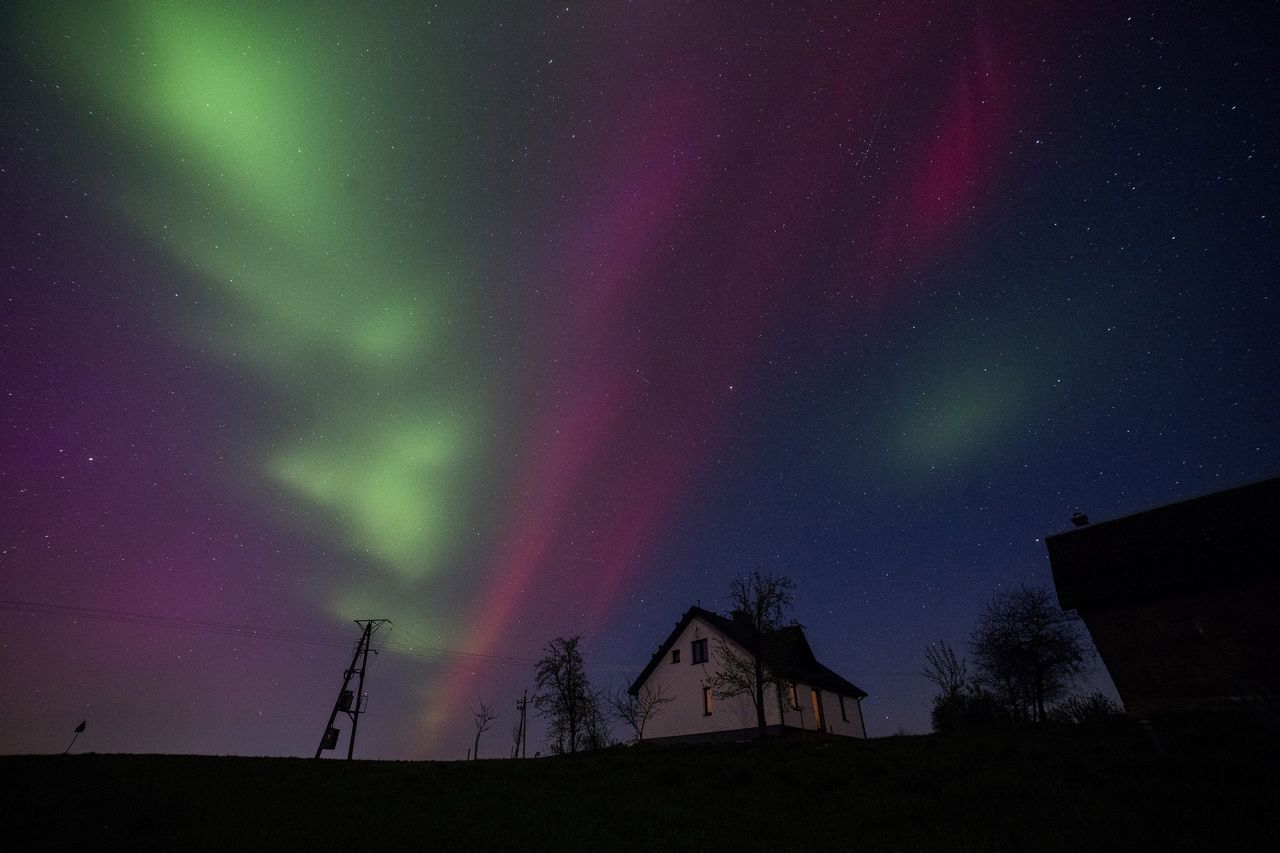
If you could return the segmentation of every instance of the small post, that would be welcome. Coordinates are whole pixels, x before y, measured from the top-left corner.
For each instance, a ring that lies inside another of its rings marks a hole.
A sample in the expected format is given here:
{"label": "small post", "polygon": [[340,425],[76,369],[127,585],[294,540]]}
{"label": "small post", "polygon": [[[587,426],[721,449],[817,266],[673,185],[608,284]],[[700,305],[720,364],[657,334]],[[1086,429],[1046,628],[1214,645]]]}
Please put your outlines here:
{"label": "small post", "polygon": [[66,749],[65,748],[63,755],[68,754],[71,748],[74,744],[79,735],[85,731],[87,721],[82,721],[74,730],[73,738]]}

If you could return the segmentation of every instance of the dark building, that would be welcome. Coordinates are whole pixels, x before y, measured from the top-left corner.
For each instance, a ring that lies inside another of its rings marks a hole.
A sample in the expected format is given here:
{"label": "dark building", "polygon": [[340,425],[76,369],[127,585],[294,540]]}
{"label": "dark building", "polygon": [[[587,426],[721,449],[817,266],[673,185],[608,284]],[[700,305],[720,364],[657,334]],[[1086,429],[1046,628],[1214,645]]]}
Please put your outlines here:
{"label": "dark building", "polygon": [[1280,477],[1095,524],[1078,515],[1075,529],[1046,538],[1060,606],[1079,611],[1130,715],[1140,716],[1162,711],[1246,701],[1275,702],[1280,690]]}

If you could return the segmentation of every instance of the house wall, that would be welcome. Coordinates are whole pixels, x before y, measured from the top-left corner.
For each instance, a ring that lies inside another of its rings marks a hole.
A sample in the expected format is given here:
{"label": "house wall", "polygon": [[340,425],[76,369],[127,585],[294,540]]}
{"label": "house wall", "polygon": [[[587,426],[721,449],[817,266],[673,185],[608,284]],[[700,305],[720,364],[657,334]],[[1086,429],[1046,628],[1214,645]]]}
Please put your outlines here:
{"label": "house wall", "polygon": [[[745,695],[723,700],[713,700],[712,715],[704,715],[702,683],[713,673],[711,665],[716,660],[718,640],[723,639],[722,633],[695,617],[685,628],[675,644],[667,651],[665,659],[657,666],[646,681],[644,686],[657,688],[660,684],[673,701],[663,705],[647,723],[644,734],[646,739],[708,733],[756,726],[755,710],[750,698]],[[708,640],[709,664],[693,664],[692,643],[700,638]],[[671,650],[680,650],[679,663],[671,663]]]}
{"label": "house wall", "polygon": [[[754,728],[757,724],[755,708],[750,696],[742,695],[726,699],[712,699],[711,715],[704,714],[703,685],[716,669],[719,641],[731,642],[717,629],[694,617],[643,685],[657,690],[659,684],[674,701],[661,706],[645,726],[644,739],[708,734],[725,731]],[[827,691],[820,691],[829,732],[847,736],[866,737],[858,702],[850,696],[844,699],[847,722],[841,717],[838,695]],[[803,711],[789,710],[782,715],[782,722],[787,726],[815,731],[810,685],[797,685]],[[776,693],[769,687],[765,696],[767,725],[777,725],[780,720]],[[704,664],[693,664],[692,643],[701,639],[707,639],[709,661]],[[680,662],[671,663],[671,650],[680,650]]]}
{"label": "house wall", "polygon": [[1265,581],[1163,596],[1152,601],[1080,605],[1080,613],[1129,713],[1137,716],[1227,701],[1260,699],[1280,694],[1280,636],[1275,615],[1280,603],[1280,581]]}
{"label": "house wall", "polygon": [[[824,726],[823,730],[832,734],[853,737],[865,737],[865,729],[858,700],[850,696],[844,696],[844,715],[842,716],[839,694],[824,690],[819,691]],[[792,706],[789,689],[783,691],[783,721],[785,725],[812,731],[816,730],[813,690],[811,685],[801,683],[796,685],[796,696],[799,706],[798,710]],[[777,720],[777,695],[772,698],[772,723]]]}

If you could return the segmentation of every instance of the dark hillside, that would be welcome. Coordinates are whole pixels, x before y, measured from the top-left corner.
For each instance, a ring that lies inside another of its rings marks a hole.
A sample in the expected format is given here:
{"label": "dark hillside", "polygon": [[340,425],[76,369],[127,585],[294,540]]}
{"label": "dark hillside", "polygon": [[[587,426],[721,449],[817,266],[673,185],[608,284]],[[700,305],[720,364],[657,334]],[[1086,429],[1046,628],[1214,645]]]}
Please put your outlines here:
{"label": "dark hillside", "polygon": [[669,748],[617,748],[595,754],[521,761],[395,763],[139,755],[29,756],[0,758],[6,790],[7,837],[30,839],[36,849],[238,849],[635,850],[805,850],[855,847],[866,850],[1171,850],[1260,849],[1280,835],[1276,737],[1208,723],[1164,725],[1159,750],[1135,724],[1120,722],[1100,728],[1045,729],[960,738],[904,737],[869,741],[816,741]]}

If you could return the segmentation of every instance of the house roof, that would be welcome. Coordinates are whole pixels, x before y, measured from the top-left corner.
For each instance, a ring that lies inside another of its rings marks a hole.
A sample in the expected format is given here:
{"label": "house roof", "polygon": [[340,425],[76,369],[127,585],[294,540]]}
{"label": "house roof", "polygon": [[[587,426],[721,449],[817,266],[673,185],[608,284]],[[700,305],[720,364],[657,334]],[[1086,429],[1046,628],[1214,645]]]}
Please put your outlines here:
{"label": "house roof", "polygon": [[1276,577],[1280,555],[1280,476],[1100,523],[1089,524],[1045,538],[1060,603],[1065,610],[1105,602],[1148,600],[1171,593],[1221,586],[1260,577]]}
{"label": "house roof", "polygon": [[[787,679],[858,699],[864,698],[867,693],[818,661],[814,655],[801,626],[792,625],[779,629],[775,635],[785,650],[786,664],[779,667],[780,673]],[[681,634],[693,619],[700,618],[744,648],[750,648],[755,631],[747,624],[695,606],[687,610],[629,689],[630,694],[636,695],[645,681],[666,656]]]}

